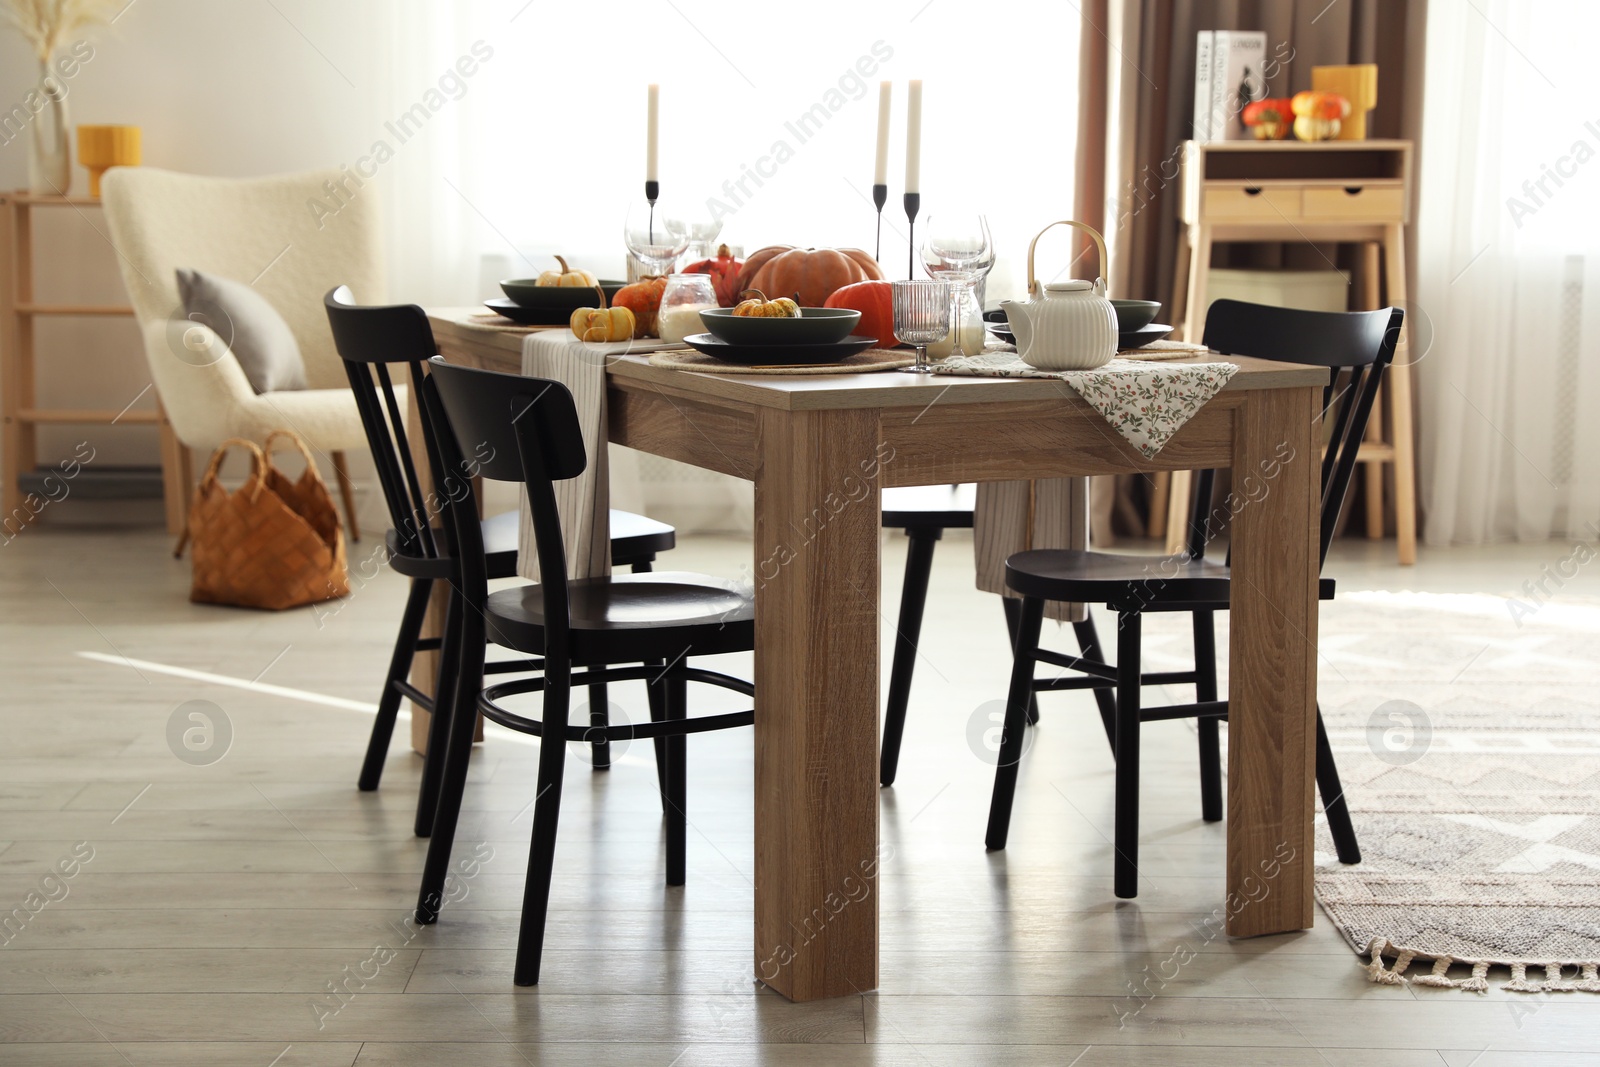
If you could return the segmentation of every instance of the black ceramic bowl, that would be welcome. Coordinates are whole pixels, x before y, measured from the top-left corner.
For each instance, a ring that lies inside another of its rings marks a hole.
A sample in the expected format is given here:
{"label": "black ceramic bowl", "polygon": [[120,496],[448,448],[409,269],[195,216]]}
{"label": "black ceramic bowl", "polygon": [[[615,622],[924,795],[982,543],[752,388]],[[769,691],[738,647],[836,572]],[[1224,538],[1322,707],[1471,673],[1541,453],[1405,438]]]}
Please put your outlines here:
{"label": "black ceramic bowl", "polygon": [[1112,304],[1117,316],[1119,333],[1126,334],[1140,330],[1152,323],[1162,305],[1158,301],[1113,299]]}
{"label": "black ceramic bowl", "polygon": [[580,307],[593,307],[599,305],[600,297],[595,288],[579,286],[538,286],[534,279],[515,279],[500,282],[500,286],[508,299],[522,307],[555,313],[564,311],[568,314]]}
{"label": "black ceramic bowl", "polygon": [[772,318],[735,316],[732,309],[721,308],[704,310],[700,314],[705,329],[720,340],[732,345],[782,345],[795,344],[824,345],[839,342],[851,334],[860,321],[861,312],[853,309],[803,307],[799,318]]}

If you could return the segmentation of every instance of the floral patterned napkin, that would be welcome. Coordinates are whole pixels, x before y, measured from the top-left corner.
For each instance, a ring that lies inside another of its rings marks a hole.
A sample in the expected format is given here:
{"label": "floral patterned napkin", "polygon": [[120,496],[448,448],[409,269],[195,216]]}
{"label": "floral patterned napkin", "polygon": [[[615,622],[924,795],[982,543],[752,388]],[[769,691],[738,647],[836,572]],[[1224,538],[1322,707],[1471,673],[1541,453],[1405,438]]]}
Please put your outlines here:
{"label": "floral patterned napkin", "polygon": [[934,367],[934,373],[966,376],[1055,378],[1065,381],[1105,417],[1116,430],[1147,458],[1155,456],[1169,439],[1227,383],[1239,367],[1227,362],[1184,363],[1139,361],[1117,358],[1092,371],[1053,372],[1040,370],[1022,362],[1014,352],[988,352],[974,356],[953,356]]}

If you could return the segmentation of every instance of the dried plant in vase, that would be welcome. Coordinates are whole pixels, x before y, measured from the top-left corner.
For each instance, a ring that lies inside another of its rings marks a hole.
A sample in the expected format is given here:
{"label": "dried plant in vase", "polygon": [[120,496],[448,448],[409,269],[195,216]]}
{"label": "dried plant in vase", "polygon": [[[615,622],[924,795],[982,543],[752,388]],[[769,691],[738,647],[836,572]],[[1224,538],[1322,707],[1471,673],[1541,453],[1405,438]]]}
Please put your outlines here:
{"label": "dried plant in vase", "polygon": [[92,47],[81,41],[72,45],[70,56],[56,57],[70,38],[91,26],[110,23],[125,8],[127,0],[3,0],[3,12],[30,46],[40,65],[40,84],[23,99],[32,127],[29,162],[29,189],[35,194],[67,194],[71,180],[66,79],[76,74],[79,63],[93,56]]}

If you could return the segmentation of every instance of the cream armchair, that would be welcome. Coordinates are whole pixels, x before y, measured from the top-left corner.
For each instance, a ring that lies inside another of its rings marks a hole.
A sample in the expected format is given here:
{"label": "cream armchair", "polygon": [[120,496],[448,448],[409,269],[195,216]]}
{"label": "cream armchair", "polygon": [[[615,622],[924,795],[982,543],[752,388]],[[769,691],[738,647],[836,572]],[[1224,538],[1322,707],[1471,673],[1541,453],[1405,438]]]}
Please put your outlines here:
{"label": "cream armchair", "polygon": [[[152,378],[175,441],[165,442],[163,461],[170,479],[177,468],[177,494],[185,510],[193,487],[191,448],[204,457],[230,436],[261,440],[273,429],[294,430],[314,452],[326,455],[336,471],[352,538],[359,536],[344,449],[366,448],[366,438],[344,367],[335,350],[321,297],[335,285],[348,285],[365,304],[384,298],[375,190],[359,189],[333,170],[250,179],[221,179],[143,168],[113,168],[103,179],[103,206],[141,332]],[[226,341],[207,327],[184,319],[174,272],[182,267],[202,270],[252,285],[288,322],[305,361],[308,389],[255,394]]]}

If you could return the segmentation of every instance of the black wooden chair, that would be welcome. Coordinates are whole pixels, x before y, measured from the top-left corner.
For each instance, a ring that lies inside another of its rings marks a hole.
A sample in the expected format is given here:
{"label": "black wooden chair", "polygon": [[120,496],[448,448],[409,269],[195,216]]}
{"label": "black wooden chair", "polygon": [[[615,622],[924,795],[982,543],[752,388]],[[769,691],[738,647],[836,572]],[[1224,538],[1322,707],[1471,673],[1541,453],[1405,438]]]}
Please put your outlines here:
{"label": "black wooden chair", "polygon": [[[880,757],[880,784],[887,788],[895,781],[935,547],[946,529],[973,529],[977,486],[966,484],[885,488],[882,493],[882,526],[887,529],[904,529],[909,540],[887,699]],[[1021,601],[1011,597],[1001,597],[1009,636],[1015,645]],[[1099,656],[1091,622],[1073,624],[1087,656]],[[1096,692],[1110,738],[1114,698],[1107,692]],[[1029,698],[1028,723],[1038,722],[1037,702]]]}
{"label": "black wooden chair", "polygon": [[[424,363],[438,352],[425,312],[417,306],[356,306],[348,288],[341,286],[325,294],[325,306],[339,354],[344,362],[393,526],[385,539],[389,567],[412,580],[358,783],[363,791],[378,788],[402,697],[434,713],[435,700],[408,682],[415,652],[450,648],[450,634],[460,627],[459,608],[452,597],[443,638],[419,638],[435,582],[457,583],[457,564],[441,547],[442,534],[432,523],[441,509],[437,497],[424,498],[405,428],[405,417],[388,366],[406,364],[413,390],[422,379]],[[611,554],[616,565],[631,565],[635,571],[649,571],[657,554],[675,547],[674,528],[637,514],[612,510]],[[516,511],[483,520],[481,537],[490,578],[513,577],[516,572],[519,526]],[[431,829],[442,760],[426,760],[415,830],[426,837]],[[457,666],[450,656],[442,654],[434,693],[451,693]],[[590,689],[591,716],[604,726],[608,705],[603,684]],[[430,724],[429,751],[442,751],[444,722],[438,717]],[[602,739],[592,749],[596,769],[609,767],[609,749]],[[490,665],[495,672],[537,668],[538,663],[515,661]],[[424,423],[424,447],[435,447]]]}
{"label": "black wooden chair", "polygon": [[[685,740],[688,733],[750,725],[753,710],[687,718],[686,683],[697,680],[753,696],[751,683],[688,665],[693,656],[749,651],[754,647],[754,600],[731,581],[690,573],[629,574],[582,580],[551,579],[490,593],[471,477],[522,482],[527,488],[541,575],[566,576],[566,556],[552,483],[581,474],[587,462],[572,394],[557,382],[449,365],[436,356],[419,388],[439,449],[449,553],[461,561],[459,648],[442,783],[416,913],[418,923],[437,921],[471,753],[475,709],[502,726],[541,737],[531,847],[514,976],[517,985],[538,984],[567,742],[644,737],[656,742],[666,820],[666,882],[671,886],[685,883]],[[570,687],[645,678],[656,695],[648,724],[596,726],[569,722]],[[513,650],[543,657],[543,673],[482,688],[484,639]],[[504,697],[542,692],[542,714],[532,719],[501,706]]]}
{"label": "black wooden chair", "polygon": [[[1089,688],[1115,692],[1113,749],[1115,757],[1114,893],[1131,899],[1137,892],[1140,723],[1188,717],[1198,718],[1203,819],[1216,822],[1224,815],[1217,722],[1227,719],[1228,701],[1218,699],[1213,614],[1229,609],[1229,567],[1204,559],[1212,528],[1214,471],[1200,471],[1184,554],[1164,559],[1091,552],[1040,550],[1014,554],[1006,561],[1007,586],[1023,595],[1017,645],[987,831],[989,849],[1005,848],[1022,746],[1025,700],[1036,692]],[[1382,375],[1391,360],[1403,318],[1400,309],[1345,313],[1312,312],[1217,300],[1208,310],[1204,342],[1218,352],[1329,368],[1322,409],[1330,435],[1321,465],[1319,567],[1326,558]],[[1094,655],[1067,656],[1039,648],[1042,613],[1046,599],[1104,605],[1118,614],[1117,664],[1113,667]],[[1196,668],[1192,671],[1141,673],[1141,615],[1155,611],[1192,613]],[[1340,861],[1359,863],[1360,853],[1319,709],[1316,719],[1316,777]],[[1143,708],[1142,685],[1193,683],[1195,703]],[[1039,680],[1034,677],[1035,662],[1081,672],[1081,676]],[[1319,598],[1332,599],[1335,583],[1323,577]],[[1292,457],[1288,462],[1311,462],[1311,457]]]}

